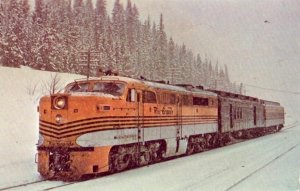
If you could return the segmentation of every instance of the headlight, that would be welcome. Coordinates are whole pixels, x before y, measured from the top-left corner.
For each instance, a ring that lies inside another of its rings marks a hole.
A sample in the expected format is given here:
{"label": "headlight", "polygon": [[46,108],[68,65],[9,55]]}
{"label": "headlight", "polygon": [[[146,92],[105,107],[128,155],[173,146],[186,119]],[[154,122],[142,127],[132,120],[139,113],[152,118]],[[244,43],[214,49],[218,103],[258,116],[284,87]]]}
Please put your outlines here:
{"label": "headlight", "polygon": [[62,115],[58,114],[57,114],[55,118],[55,120],[57,124],[61,124],[63,122],[63,118]]}
{"label": "headlight", "polygon": [[55,97],[53,100],[53,107],[56,109],[64,109],[66,106],[66,98],[64,97]]}

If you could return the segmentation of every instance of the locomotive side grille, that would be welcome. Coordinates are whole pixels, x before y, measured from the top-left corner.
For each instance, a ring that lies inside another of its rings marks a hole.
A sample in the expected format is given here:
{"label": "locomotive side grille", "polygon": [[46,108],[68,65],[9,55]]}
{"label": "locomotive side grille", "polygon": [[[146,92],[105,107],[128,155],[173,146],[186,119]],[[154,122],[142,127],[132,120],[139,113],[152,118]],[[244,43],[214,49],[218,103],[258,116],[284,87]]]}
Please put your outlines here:
{"label": "locomotive side grille", "polygon": [[[136,128],[138,121],[138,117],[131,117],[126,116],[122,117],[106,117],[94,118],[77,121],[71,122],[64,124],[56,124],[43,121],[40,121],[40,130],[41,134],[55,138],[64,138],[91,132],[105,130],[131,128]],[[144,128],[163,126],[170,126],[177,125],[179,121],[173,116],[155,117],[157,116],[145,116],[143,120],[142,119]],[[213,115],[208,115],[206,116],[183,116],[182,121],[182,125],[197,124],[209,124],[217,122],[217,117]]]}

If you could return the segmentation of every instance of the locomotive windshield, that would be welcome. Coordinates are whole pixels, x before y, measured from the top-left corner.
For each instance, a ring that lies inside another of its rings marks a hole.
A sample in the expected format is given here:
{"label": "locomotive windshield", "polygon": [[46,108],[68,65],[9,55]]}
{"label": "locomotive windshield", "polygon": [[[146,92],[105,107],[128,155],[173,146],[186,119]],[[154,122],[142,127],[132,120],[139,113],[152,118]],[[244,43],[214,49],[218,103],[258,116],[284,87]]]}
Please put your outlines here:
{"label": "locomotive windshield", "polygon": [[99,92],[109,94],[116,96],[120,96],[122,95],[124,91],[124,87],[125,85],[121,83],[107,82],[98,82],[94,84],[92,92]]}
{"label": "locomotive windshield", "polygon": [[91,88],[90,90],[89,86],[89,83],[85,82],[86,83],[77,83],[77,82],[67,86],[65,92],[69,93],[76,92],[96,92],[114,95],[115,96],[120,96],[123,94],[125,87],[126,86],[122,83],[110,82],[95,82]]}
{"label": "locomotive windshield", "polygon": [[88,83],[76,83],[78,82],[75,83],[71,85],[67,86],[65,91],[69,93],[70,92],[87,92],[88,90]]}

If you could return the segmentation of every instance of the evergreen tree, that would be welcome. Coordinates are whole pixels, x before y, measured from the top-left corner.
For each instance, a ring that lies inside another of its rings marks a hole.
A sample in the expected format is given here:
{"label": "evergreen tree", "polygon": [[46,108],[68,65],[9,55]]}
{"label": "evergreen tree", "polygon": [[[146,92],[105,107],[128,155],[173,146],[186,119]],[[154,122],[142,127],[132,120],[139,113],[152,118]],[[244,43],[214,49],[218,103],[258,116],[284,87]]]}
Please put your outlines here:
{"label": "evergreen tree", "polygon": [[180,47],[179,58],[179,64],[178,68],[180,72],[180,73],[179,80],[178,78],[179,83],[186,83],[185,80],[187,75],[190,75],[187,72],[187,52],[185,44],[184,44]]}
{"label": "evergreen tree", "polygon": [[138,45],[138,49],[140,53],[140,65],[139,63],[140,69],[140,75],[149,79],[150,79],[151,61],[152,63],[151,57],[151,53],[152,47],[150,46],[151,42],[151,29],[150,18],[147,19],[142,26],[141,32],[140,36],[142,37],[139,39]]}
{"label": "evergreen tree", "polygon": [[46,16],[45,7],[44,0],[35,0],[35,7],[33,15],[33,21],[36,25],[37,24],[41,25],[46,22]]}
{"label": "evergreen tree", "polygon": [[166,33],[162,13],[159,19],[159,24],[150,24],[150,17],[142,23],[139,19],[139,12],[136,6],[132,4],[131,0],[127,0],[127,5],[125,11],[120,0],[116,0],[110,17],[106,12],[106,0],[96,0],[95,9],[91,0],[35,0],[34,11],[30,12],[28,0],[1,0],[0,5],[0,64],[17,67],[21,65],[27,65],[34,68],[45,70],[70,72],[86,74],[86,66],[81,61],[80,53],[84,51],[97,51],[99,60],[93,68],[95,76],[99,68],[117,71],[122,75],[127,75],[136,77],[142,75],[151,80],[167,80],[173,83],[191,83],[195,85],[202,84],[210,88],[239,92],[239,87],[234,83],[230,82],[227,66],[220,68],[218,61],[214,66],[207,56],[203,60],[199,54],[195,55],[184,43],[180,46],[175,43],[172,38],[168,38]]}
{"label": "evergreen tree", "polygon": [[106,38],[106,43],[104,47],[105,49],[107,65],[107,69],[112,70],[116,70],[115,65],[116,61],[115,52],[115,47],[113,35],[112,25],[110,21],[109,17],[107,17],[108,26]]}
{"label": "evergreen tree", "polygon": [[24,20],[25,15],[22,14],[22,9],[20,3],[16,0],[11,0],[7,2],[5,2],[1,5],[6,5],[6,10],[4,10],[6,27],[2,28],[6,31],[2,34],[4,35],[1,45],[2,52],[3,54],[1,59],[4,66],[17,67],[21,66],[20,65],[20,64],[24,64],[24,54],[22,48],[24,44],[24,40],[26,39],[26,34],[24,33],[24,29],[25,25]]}
{"label": "evergreen tree", "polygon": [[157,23],[153,22],[151,36],[151,48],[150,53],[151,57],[151,61],[149,69],[150,74],[149,75],[150,79],[155,79],[157,80],[160,76],[155,72],[159,70],[159,53],[158,40],[158,36],[156,28],[156,24]]}
{"label": "evergreen tree", "polygon": [[122,71],[123,66],[121,65],[125,64],[123,58],[124,60],[125,56],[126,53],[123,46],[125,46],[124,44],[126,43],[125,22],[125,18],[123,5],[121,4],[119,0],[116,0],[115,4],[114,5],[112,16],[112,30],[114,42],[114,48],[115,54],[114,52],[115,62],[113,67],[121,74],[126,71]]}
{"label": "evergreen tree", "polygon": [[161,13],[160,18],[160,20],[158,34],[157,33],[158,53],[158,63],[157,70],[156,72],[158,77],[162,77],[166,73],[167,67],[167,41],[166,34],[164,30],[163,16]]}
{"label": "evergreen tree", "polygon": [[176,79],[176,73],[178,72],[177,67],[175,60],[175,56],[176,52],[175,48],[175,44],[172,38],[170,38],[168,45],[168,68],[167,77],[170,82],[170,83],[174,83]]}
{"label": "evergreen tree", "polygon": [[195,72],[197,73],[196,81],[199,82],[199,85],[203,85],[204,83],[204,76],[205,72],[203,66],[203,65],[200,54],[197,54],[196,63],[196,68]]}
{"label": "evergreen tree", "polygon": [[94,37],[95,49],[98,53],[99,51],[99,56],[98,71],[99,69],[103,70],[107,70],[110,62],[106,53],[106,47],[108,44],[108,33],[107,35],[108,29],[108,24],[109,24],[107,20],[106,1],[104,0],[97,0],[96,3],[95,12],[95,16],[94,33]]}

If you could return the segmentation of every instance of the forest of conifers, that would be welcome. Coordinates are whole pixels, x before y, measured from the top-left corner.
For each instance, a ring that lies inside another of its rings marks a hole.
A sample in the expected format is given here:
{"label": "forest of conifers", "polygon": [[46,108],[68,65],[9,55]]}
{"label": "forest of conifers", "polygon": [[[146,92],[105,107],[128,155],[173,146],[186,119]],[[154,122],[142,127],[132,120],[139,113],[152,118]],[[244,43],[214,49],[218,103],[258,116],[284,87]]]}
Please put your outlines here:
{"label": "forest of conifers", "polygon": [[239,91],[239,87],[230,81],[227,66],[220,67],[218,63],[213,64],[211,60],[205,56],[193,53],[185,44],[178,44],[166,34],[162,13],[157,23],[149,17],[144,21],[140,21],[138,7],[129,0],[125,6],[116,0],[113,7],[112,14],[108,13],[105,0],[98,0],[93,4],[93,0],[35,0],[34,5],[30,5],[29,0],[0,0],[0,65],[12,67],[28,66],[35,69],[59,72],[66,72],[86,75],[87,71],[86,53],[91,52],[90,72],[91,76],[97,76],[99,70],[113,70],[122,75],[138,78],[142,76],[150,80],[164,80],[174,84],[183,83],[197,85],[203,85],[208,88],[235,92]]}

